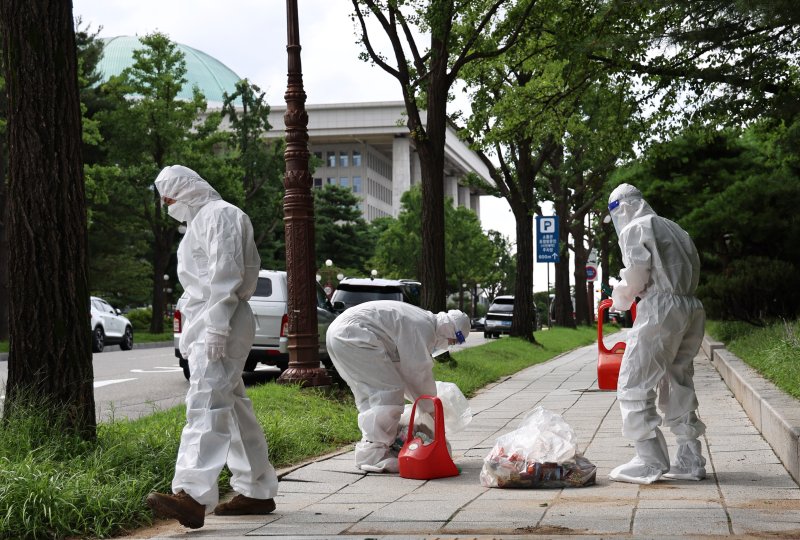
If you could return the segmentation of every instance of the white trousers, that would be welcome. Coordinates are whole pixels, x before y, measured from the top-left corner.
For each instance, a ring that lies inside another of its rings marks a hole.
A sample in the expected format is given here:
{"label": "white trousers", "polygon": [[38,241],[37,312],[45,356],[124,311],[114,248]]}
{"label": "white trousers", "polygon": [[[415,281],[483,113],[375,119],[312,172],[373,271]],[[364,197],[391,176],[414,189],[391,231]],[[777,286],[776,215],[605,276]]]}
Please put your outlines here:
{"label": "white trousers", "polygon": [[223,466],[227,465],[232,474],[230,485],[236,492],[249,497],[261,499],[273,498],[277,494],[278,478],[268,458],[268,447],[263,430],[257,420],[250,400],[246,395],[242,375],[245,362],[253,341],[254,325],[252,314],[247,303],[242,301],[231,322],[232,331],[226,344],[226,357],[219,361],[209,362],[206,357],[204,340],[195,342],[189,347],[190,385],[186,398],[187,422],[182,432],[172,487],[174,494],[182,490],[211,510],[219,501],[218,478]]}

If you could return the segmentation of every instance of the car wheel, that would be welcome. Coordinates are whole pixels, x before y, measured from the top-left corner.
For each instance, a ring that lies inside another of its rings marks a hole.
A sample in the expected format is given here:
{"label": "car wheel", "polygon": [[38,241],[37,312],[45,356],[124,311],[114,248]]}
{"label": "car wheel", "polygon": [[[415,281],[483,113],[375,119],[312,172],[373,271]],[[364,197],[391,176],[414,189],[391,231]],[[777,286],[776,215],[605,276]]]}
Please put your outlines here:
{"label": "car wheel", "polygon": [[183,372],[186,379],[187,380],[189,380],[191,374],[188,365],[183,367]]}
{"label": "car wheel", "polygon": [[487,332],[484,332],[484,339],[489,339],[491,338],[491,334]]}
{"label": "car wheel", "polygon": [[129,325],[125,330],[122,341],[120,343],[120,348],[123,350],[131,350],[133,347],[133,335],[132,330]]}
{"label": "car wheel", "polygon": [[104,347],[105,339],[105,335],[102,327],[98,326],[93,332],[92,337],[92,348],[93,352],[99,353],[103,351]]}

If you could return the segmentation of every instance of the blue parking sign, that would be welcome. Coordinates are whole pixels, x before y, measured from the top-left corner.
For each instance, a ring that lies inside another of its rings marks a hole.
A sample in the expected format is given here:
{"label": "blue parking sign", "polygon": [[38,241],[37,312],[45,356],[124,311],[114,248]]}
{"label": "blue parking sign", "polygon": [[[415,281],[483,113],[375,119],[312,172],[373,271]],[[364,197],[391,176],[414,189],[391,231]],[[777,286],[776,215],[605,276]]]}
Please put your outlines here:
{"label": "blue parking sign", "polygon": [[557,216],[536,216],[537,262],[552,263],[560,263],[559,246],[559,225]]}

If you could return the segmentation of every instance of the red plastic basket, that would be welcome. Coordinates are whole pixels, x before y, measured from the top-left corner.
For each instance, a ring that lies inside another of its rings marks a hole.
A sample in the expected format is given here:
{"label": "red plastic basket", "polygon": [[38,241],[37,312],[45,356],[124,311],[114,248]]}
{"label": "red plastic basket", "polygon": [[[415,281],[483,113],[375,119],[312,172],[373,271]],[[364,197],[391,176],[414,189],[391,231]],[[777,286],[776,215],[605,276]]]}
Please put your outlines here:
{"label": "red plastic basket", "polygon": [[[457,476],[459,472],[448,452],[445,435],[443,407],[440,398],[433,396],[423,395],[416,400],[412,408],[406,441],[398,454],[399,468],[399,475],[404,478],[417,479],[430,479]],[[425,398],[433,401],[435,417],[434,439],[426,445],[419,437],[414,437],[414,421],[417,404]]]}

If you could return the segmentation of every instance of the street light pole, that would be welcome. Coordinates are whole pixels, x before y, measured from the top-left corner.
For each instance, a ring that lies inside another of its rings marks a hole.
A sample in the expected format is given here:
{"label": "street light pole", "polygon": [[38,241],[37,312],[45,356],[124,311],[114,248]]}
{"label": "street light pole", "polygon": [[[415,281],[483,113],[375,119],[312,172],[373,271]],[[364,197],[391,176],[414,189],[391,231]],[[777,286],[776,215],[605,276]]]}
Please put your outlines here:
{"label": "street light pole", "polygon": [[316,305],[314,215],[313,198],[311,190],[312,180],[308,167],[309,158],[307,125],[308,117],[305,108],[306,95],[303,86],[301,62],[297,0],[287,0],[287,35],[288,81],[285,99],[287,106],[284,117],[286,138],[284,188],[284,213],[288,294],[288,340],[289,362],[288,367],[278,379],[278,383],[292,383],[307,386],[323,386],[332,383],[326,371],[320,367]]}

